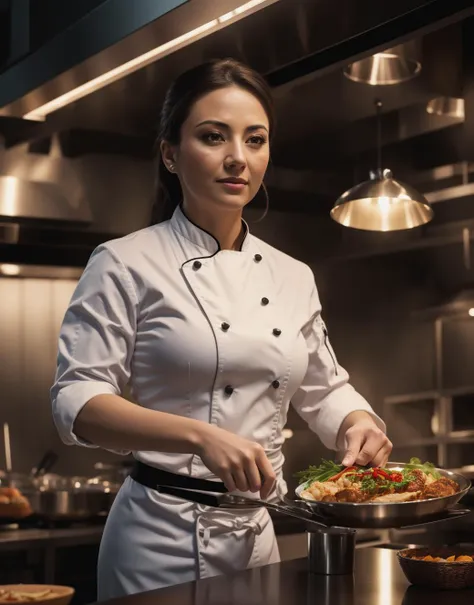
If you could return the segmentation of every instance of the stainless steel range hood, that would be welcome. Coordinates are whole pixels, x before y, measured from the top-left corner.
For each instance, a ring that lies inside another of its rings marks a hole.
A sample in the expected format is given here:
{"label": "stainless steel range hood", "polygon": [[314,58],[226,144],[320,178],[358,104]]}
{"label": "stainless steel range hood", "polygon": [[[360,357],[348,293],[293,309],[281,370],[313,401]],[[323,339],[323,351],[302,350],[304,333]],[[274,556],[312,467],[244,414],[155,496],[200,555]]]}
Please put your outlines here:
{"label": "stainless steel range hood", "polygon": [[91,223],[92,219],[91,212],[87,205],[83,203],[75,208],[71,206],[55,184],[46,182],[32,181],[23,180],[13,176],[0,176],[0,222],[30,223],[37,222],[60,225],[68,224],[77,226],[81,224],[85,226]]}
{"label": "stainless steel range hood", "polygon": [[65,278],[72,279],[79,277],[78,270],[74,267],[83,267],[94,248],[106,238],[101,234],[88,234],[86,228],[92,223],[92,214],[88,205],[83,202],[75,207],[69,202],[55,183],[28,180],[9,175],[0,175],[0,276]]}

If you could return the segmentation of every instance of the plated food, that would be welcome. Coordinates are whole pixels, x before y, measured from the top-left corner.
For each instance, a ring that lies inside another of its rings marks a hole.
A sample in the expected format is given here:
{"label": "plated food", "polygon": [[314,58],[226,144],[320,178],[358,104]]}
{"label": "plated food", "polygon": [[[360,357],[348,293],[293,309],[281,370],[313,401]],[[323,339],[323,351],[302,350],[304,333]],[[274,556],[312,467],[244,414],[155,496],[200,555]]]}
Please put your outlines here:
{"label": "plated food", "polygon": [[27,601],[31,602],[43,600],[46,598],[54,598],[58,595],[52,589],[48,589],[46,590],[41,590],[37,591],[27,592],[23,590],[0,590],[0,603],[21,602]]}
{"label": "plated food", "polygon": [[17,585],[6,585],[0,586],[0,603],[14,603],[18,604],[29,603],[33,603],[40,605],[43,603],[48,603],[48,605],[68,605],[73,596],[75,591],[72,587],[53,585],[15,584]]}
{"label": "plated food", "polygon": [[302,499],[319,502],[362,503],[399,503],[434,499],[452,496],[461,491],[461,486],[453,479],[443,475],[429,462],[423,463],[417,458],[412,458],[409,463],[393,467],[362,467],[358,466],[346,467],[324,459],[318,467],[312,466],[297,475],[303,485],[299,494]]}

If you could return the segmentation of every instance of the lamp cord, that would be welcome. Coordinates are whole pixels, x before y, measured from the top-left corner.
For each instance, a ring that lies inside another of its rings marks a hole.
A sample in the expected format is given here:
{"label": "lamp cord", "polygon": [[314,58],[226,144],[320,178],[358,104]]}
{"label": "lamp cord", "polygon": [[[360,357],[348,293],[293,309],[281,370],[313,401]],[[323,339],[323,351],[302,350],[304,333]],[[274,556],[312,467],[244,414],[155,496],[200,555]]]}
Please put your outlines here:
{"label": "lamp cord", "polygon": [[377,167],[379,178],[383,177],[382,176],[382,149],[381,126],[381,113],[382,103],[380,99],[376,99],[375,102],[376,111],[377,127]]}

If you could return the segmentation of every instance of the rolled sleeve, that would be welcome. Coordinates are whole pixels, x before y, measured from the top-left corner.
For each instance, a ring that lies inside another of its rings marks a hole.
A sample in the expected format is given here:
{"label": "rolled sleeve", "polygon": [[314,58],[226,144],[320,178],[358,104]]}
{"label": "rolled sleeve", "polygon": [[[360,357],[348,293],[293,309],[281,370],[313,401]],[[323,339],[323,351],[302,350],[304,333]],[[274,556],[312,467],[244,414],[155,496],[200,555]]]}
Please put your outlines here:
{"label": "rolled sleeve", "polygon": [[338,362],[334,351],[329,340],[326,326],[321,316],[321,306],[313,276],[311,271],[312,290],[311,295],[311,318],[303,328],[303,332],[308,350],[308,367],[304,378],[299,388],[292,399],[292,405],[298,413],[308,425],[310,429],[318,435],[322,442],[328,449],[339,450],[344,447],[344,443],[337,442],[339,431],[344,419],[351,413],[355,411],[365,411],[372,415],[379,428],[386,430],[385,423],[379,418],[365,398],[357,392],[349,382],[349,376],[347,372]]}
{"label": "rolled sleeve", "polygon": [[[51,397],[53,418],[59,434],[65,444],[98,447],[79,438],[74,432],[74,424],[77,416],[87,402],[96,395],[105,394],[120,395],[130,378],[131,360],[135,344],[137,298],[128,270],[112,250],[104,244],[94,251],[75,289],[60,330],[55,381],[51,389]],[[128,450],[110,450],[119,454],[127,454]]]}

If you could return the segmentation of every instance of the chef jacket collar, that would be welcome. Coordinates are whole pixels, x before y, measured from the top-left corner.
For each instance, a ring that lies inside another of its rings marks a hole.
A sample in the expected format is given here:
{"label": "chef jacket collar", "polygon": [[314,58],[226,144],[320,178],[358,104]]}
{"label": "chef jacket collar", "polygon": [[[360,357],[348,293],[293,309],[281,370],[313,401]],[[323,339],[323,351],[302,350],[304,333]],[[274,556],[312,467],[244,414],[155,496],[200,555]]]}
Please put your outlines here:
{"label": "chef jacket collar", "polygon": [[[171,221],[172,228],[180,235],[199,247],[204,249],[212,255],[215,254],[221,250],[219,242],[214,236],[191,221],[185,214],[180,204],[174,212]],[[248,239],[249,229],[248,224],[242,218],[242,222],[245,233],[243,241],[241,246],[240,251],[247,251],[249,244],[249,237]]]}

